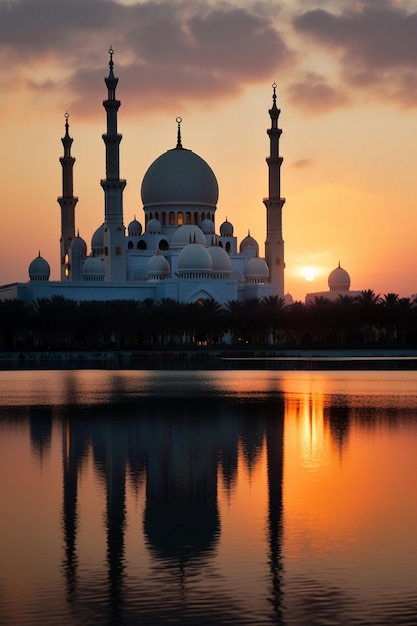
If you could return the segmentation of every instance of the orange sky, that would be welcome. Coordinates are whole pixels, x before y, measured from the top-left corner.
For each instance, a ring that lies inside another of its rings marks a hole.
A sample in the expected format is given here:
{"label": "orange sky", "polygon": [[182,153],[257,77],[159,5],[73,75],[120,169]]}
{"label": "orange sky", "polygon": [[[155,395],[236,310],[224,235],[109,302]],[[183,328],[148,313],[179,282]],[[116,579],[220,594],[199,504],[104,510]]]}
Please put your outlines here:
{"label": "orange sky", "polygon": [[[278,104],[281,109],[282,194],[286,199],[283,216],[286,264],[286,291],[302,301],[306,292],[327,289],[327,275],[340,263],[351,275],[351,290],[368,289],[407,296],[417,293],[415,244],[417,232],[415,174],[417,147],[417,6],[416,0],[372,0],[353,3],[349,0],[266,0],[260,4],[243,0],[193,2],[189,1],[23,0],[0,0],[0,55],[3,78],[0,118],[2,143],[0,245],[0,284],[27,280],[27,267],[39,251],[51,264],[51,279],[59,278],[60,209],[56,199],[61,193],[61,142],[67,109],[75,156],[74,193],[80,198],[76,210],[76,226],[89,245],[94,230],[103,222],[104,198],[99,182],[105,175],[104,151],[105,113],[101,102],[106,96],[104,81],[108,68],[108,48],[112,44],[121,105],[118,130],[124,135],[121,145],[121,177],[128,179],[123,201],[126,226],[135,215],[143,224],[140,185],[146,169],[157,156],[176,145],[176,116],[181,115],[183,144],[209,162],[219,181],[220,194],[216,218],[216,231],[226,216],[234,225],[239,242],[249,231],[257,240],[263,255],[265,236],[265,210],[262,200],[267,194],[268,116],[274,80],[278,85]],[[315,280],[308,283],[302,275],[306,267],[314,267]]]}

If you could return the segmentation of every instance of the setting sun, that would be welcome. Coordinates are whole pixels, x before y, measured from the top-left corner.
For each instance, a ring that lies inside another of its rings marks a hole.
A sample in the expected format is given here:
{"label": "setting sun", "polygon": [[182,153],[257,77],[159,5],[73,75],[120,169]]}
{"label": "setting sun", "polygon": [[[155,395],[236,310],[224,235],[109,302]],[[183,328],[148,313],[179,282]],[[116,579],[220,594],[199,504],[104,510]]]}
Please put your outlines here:
{"label": "setting sun", "polygon": [[306,281],[310,282],[314,280],[317,276],[318,275],[318,271],[316,267],[310,266],[306,266],[301,269],[301,275],[304,277]]}

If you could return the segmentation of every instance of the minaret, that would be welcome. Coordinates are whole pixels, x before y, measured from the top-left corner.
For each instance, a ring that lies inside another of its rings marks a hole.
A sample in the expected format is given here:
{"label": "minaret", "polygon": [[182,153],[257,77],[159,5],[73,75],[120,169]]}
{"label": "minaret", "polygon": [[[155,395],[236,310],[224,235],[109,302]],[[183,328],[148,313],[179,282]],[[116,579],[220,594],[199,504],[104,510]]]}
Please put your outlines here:
{"label": "minaret", "polygon": [[57,200],[61,208],[61,224],[60,255],[61,281],[68,281],[70,277],[69,250],[71,243],[75,236],[75,207],[79,199],[73,196],[73,166],[76,159],[71,156],[71,147],[73,140],[69,135],[69,124],[68,122],[69,114],[65,112],[65,136],[61,139],[64,149],[64,156],[59,158],[62,168],[62,196],[57,198]]}
{"label": "minaret", "polygon": [[123,135],[117,133],[117,113],[121,103],[116,98],[116,89],[118,81],[113,72],[113,58],[114,50],[110,48],[109,74],[105,81],[108,91],[108,98],[102,102],[107,114],[107,133],[102,135],[106,148],[106,179],[100,181],[105,195],[104,250],[105,282],[126,282],[125,228],[123,222],[123,191],[127,182],[119,178],[120,170],[119,147]]}
{"label": "minaret", "polygon": [[280,170],[283,159],[279,154],[279,139],[283,130],[278,128],[278,120],[280,112],[276,104],[276,89],[277,85],[273,83],[273,104],[269,112],[271,120],[271,128],[266,131],[270,139],[270,155],[266,159],[269,171],[269,186],[268,184],[269,196],[263,200],[267,210],[267,226],[266,224],[267,235],[265,245],[265,256],[269,269],[269,281],[277,287],[277,294],[280,298],[284,296],[284,270],[285,266],[284,257],[284,243],[282,233],[282,208],[286,199],[281,197],[281,191]]}

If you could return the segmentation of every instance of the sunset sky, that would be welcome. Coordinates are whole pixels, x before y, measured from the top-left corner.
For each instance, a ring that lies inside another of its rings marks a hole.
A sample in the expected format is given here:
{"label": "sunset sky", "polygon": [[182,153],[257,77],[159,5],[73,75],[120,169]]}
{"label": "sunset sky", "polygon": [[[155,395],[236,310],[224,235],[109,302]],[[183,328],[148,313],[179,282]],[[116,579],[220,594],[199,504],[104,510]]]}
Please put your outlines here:
{"label": "sunset sky", "polygon": [[226,218],[233,223],[239,242],[248,232],[257,239],[263,257],[266,219],[263,198],[267,196],[268,114],[275,80],[281,114],[282,193],[286,200],[283,211],[286,268],[285,290],[301,301],[307,292],[326,290],[328,274],[340,263],[351,274],[351,290],[372,289],[379,294],[394,292],[408,297],[417,292],[417,0],[198,0],[0,0],[0,55],[3,79],[0,107],[1,156],[0,284],[28,280],[28,265],[38,252],[51,263],[51,279],[59,279],[60,208],[55,198],[61,195],[61,157],[66,110],[74,143],[74,194],[80,199],[76,208],[76,227],[90,248],[91,235],[104,219],[104,195],[99,180],[105,177],[105,113],[102,103],[106,96],[104,78],[108,72],[109,46],[114,48],[115,73],[118,77],[119,130],[123,135],[121,146],[121,177],[128,180],[124,195],[125,226],[136,216],[144,224],[139,185],[151,161],[176,144],[176,116],[182,116],[182,144],[208,161],[218,179],[220,194],[216,216],[216,231]]}

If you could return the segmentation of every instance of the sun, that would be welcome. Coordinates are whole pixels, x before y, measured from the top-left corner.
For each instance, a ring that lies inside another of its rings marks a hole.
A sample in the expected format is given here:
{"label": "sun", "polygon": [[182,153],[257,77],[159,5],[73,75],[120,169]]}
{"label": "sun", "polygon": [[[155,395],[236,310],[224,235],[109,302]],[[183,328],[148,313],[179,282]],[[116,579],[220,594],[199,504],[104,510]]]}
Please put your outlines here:
{"label": "sun", "polygon": [[301,269],[301,273],[303,277],[304,277],[306,281],[311,282],[315,279],[318,273],[317,268],[313,266],[306,266]]}

